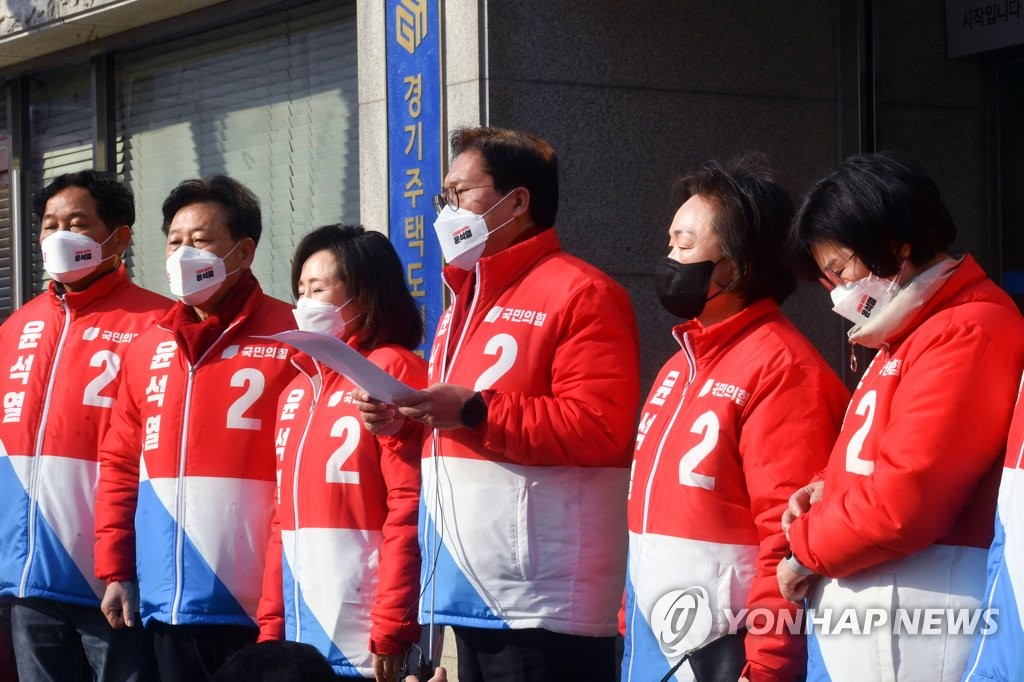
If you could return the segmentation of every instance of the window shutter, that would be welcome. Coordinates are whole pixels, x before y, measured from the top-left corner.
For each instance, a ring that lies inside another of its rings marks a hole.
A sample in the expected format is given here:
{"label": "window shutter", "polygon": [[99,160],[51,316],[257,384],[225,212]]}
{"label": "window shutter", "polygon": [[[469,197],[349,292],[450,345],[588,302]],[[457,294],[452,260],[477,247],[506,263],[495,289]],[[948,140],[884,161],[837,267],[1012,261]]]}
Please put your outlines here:
{"label": "window shutter", "polygon": [[13,274],[13,251],[11,217],[11,133],[7,116],[7,91],[5,87],[0,87],[0,321],[5,320],[13,310],[13,294],[12,290]]}
{"label": "window shutter", "polygon": [[[91,94],[91,71],[87,65],[33,78],[30,82],[29,137],[32,196],[36,196],[49,181],[61,174],[94,168],[94,117]],[[49,279],[42,266],[41,255],[36,245],[39,239],[39,222],[33,213],[31,220],[32,268],[33,295],[41,292]]]}
{"label": "window shutter", "polygon": [[165,240],[161,230],[161,204],[171,189],[184,179],[224,173],[246,184],[260,199],[264,226],[253,269],[265,292],[291,301],[290,264],[294,248],[303,235],[322,223],[358,222],[358,119],[355,4],[324,3],[298,17],[294,9],[268,22],[233,28],[230,37],[212,33],[138,52],[121,54],[118,59],[117,150],[118,170],[135,191],[137,220],[129,266],[134,279],[145,287],[169,295],[164,267]]}

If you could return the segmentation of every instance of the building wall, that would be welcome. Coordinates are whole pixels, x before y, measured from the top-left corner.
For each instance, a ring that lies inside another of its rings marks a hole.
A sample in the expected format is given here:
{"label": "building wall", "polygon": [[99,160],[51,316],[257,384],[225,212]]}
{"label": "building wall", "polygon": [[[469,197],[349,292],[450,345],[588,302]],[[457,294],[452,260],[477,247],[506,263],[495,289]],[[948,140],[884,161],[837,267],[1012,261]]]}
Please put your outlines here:
{"label": "building wall", "polygon": [[[706,0],[680,2],[599,0],[580,6],[534,0],[512,3],[495,0],[479,4],[458,0],[447,3],[449,125],[480,123],[530,129],[548,138],[560,155],[562,192],[558,229],[566,249],[611,273],[629,290],[638,315],[643,352],[643,381],[649,385],[662,362],[678,348],[668,332],[674,320],[662,310],[653,293],[652,268],[665,251],[665,232],[677,206],[672,197],[672,180],[709,157],[723,160],[748,150],[764,151],[798,195],[840,159],[840,1],[727,3]],[[878,149],[896,149],[918,157],[937,179],[962,229],[957,247],[974,252],[985,265],[994,257],[990,243],[984,65],[977,59],[952,62],[945,57],[944,3],[888,0],[871,3],[875,22],[875,126]],[[803,285],[783,308],[840,372],[848,362],[844,323],[830,311],[829,299],[818,285]]]}
{"label": "building wall", "polygon": [[[678,204],[672,200],[672,180],[710,158],[723,160],[748,150],[764,151],[794,188],[801,189],[836,161],[838,142],[837,105],[837,14],[833,3],[788,2],[726,3],[709,0],[667,3],[651,0],[629,3],[601,0],[580,7],[536,0],[508,4],[499,0],[487,3],[487,121],[496,125],[528,128],[548,138],[561,156],[561,200],[558,227],[565,248],[615,276],[630,292],[640,325],[644,385],[649,385],[662,362],[679,348],[669,334],[674,319],[662,310],[654,294],[652,273],[657,260],[666,254],[667,228]],[[824,292],[819,288],[799,292],[785,310],[835,357],[840,324],[826,313]]]}
{"label": "building wall", "polygon": [[881,3],[879,16],[877,148],[899,150],[917,158],[936,180],[959,228],[956,248],[971,252],[985,268],[994,266],[998,258],[994,245],[995,226],[990,213],[990,192],[995,182],[988,157],[990,146],[986,92],[986,64],[983,56],[949,60],[946,56],[946,45],[944,4],[926,0]]}

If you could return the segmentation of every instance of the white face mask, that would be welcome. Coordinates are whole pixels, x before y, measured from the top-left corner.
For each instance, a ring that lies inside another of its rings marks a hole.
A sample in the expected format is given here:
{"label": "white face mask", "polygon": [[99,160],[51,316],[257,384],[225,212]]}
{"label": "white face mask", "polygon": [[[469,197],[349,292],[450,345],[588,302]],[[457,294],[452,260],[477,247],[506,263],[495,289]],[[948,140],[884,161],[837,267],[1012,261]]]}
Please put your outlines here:
{"label": "white face mask", "polygon": [[341,313],[342,309],[355,298],[351,297],[339,306],[335,306],[331,303],[314,300],[303,296],[298,299],[293,313],[299,330],[317,332],[334,336],[339,334],[353,321],[362,315],[356,315],[348,320]]}
{"label": "white face mask", "polygon": [[165,265],[171,292],[186,305],[195,306],[203,304],[216,292],[227,276],[238,270],[227,273],[223,260],[237,248],[238,244],[222,259],[214,253],[189,246],[181,246],[167,258]]}
{"label": "white face mask", "polygon": [[856,324],[861,324],[878,315],[892,300],[901,288],[896,281],[879,277],[873,274],[869,275],[852,283],[838,285],[830,293],[834,305],[833,311]]}
{"label": "white face mask", "polygon": [[[61,283],[73,283],[84,278],[96,270],[103,261],[107,260],[102,257],[102,246],[113,237],[113,233],[102,243],[98,243],[87,235],[61,230],[51,234],[41,241],[41,249],[44,267],[52,279]],[[112,258],[117,254],[112,254],[108,258]]]}
{"label": "white face mask", "polygon": [[445,259],[449,264],[463,270],[471,270],[479,260],[484,250],[490,233],[496,232],[506,226],[512,219],[508,220],[489,232],[484,217],[511,194],[506,194],[481,216],[466,209],[455,210],[446,205],[433,224]]}

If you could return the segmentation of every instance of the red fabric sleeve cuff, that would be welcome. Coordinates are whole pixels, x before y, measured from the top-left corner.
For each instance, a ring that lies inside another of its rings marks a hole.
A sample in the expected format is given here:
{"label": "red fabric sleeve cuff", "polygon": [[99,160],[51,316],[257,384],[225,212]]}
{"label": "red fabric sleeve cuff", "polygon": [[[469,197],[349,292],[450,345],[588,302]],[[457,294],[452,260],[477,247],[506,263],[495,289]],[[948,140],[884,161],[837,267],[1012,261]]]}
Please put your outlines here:
{"label": "red fabric sleeve cuff", "polygon": [[370,652],[377,655],[401,655],[409,648],[410,643],[399,640],[395,638],[387,637],[389,638],[379,639],[371,638],[370,643]]}
{"label": "red fabric sleeve cuff", "polygon": [[108,585],[115,583],[122,582],[135,582],[136,578],[132,575],[114,575],[106,578],[104,583]]}

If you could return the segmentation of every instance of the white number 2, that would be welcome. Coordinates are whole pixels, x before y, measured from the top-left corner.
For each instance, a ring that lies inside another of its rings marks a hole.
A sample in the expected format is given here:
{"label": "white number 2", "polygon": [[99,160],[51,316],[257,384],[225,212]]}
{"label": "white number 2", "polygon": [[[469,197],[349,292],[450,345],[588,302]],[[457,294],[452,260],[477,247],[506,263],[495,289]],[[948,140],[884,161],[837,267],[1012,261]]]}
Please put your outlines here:
{"label": "white number 2", "polygon": [[361,425],[358,419],[352,416],[344,416],[337,420],[332,427],[330,434],[332,438],[343,438],[342,444],[332,454],[326,463],[326,483],[344,483],[359,484],[359,471],[341,471],[347,460],[355,451],[359,443],[361,430]]}
{"label": "white number 2", "polygon": [[111,350],[102,350],[93,355],[88,364],[92,367],[104,367],[99,375],[89,382],[84,391],[83,401],[84,405],[108,408],[114,404],[115,397],[99,395],[109,384],[115,380],[118,374],[120,365],[120,358]]}
{"label": "white number 2", "polygon": [[709,411],[699,416],[692,427],[690,432],[704,436],[700,442],[683,455],[679,463],[679,481],[681,485],[713,490],[716,477],[694,473],[695,468],[711,453],[717,444],[720,427],[719,421],[714,411]]}
{"label": "white number 2", "polygon": [[870,390],[863,397],[857,406],[855,413],[859,416],[866,416],[864,424],[858,429],[849,442],[846,451],[846,468],[848,472],[866,476],[872,474],[875,466],[873,461],[860,459],[860,454],[865,440],[871,428],[876,406],[876,390]]}
{"label": "white number 2", "polygon": [[480,375],[474,386],[475,391],[487,390],[512,367],[516,359],[518,351],[518,345],[515,338],[509,334],[503,333],[494,336],[487,343],[484,350],[485,354],[498,356],[496,361]]}
{"label": "white number 2", "polygon": [[237,388],[245,386],[246,390],[229,408],[227,414],[227,428],[250,430],[260,430],[262,422],[261,418],[244,417],[245,412],[262,396],[265,385],[265,379],[261,371],[250,368],[243,368],[234,373],[230,381],[230,385]]}

